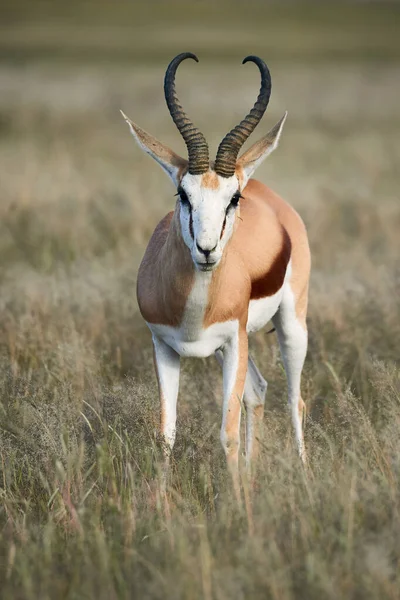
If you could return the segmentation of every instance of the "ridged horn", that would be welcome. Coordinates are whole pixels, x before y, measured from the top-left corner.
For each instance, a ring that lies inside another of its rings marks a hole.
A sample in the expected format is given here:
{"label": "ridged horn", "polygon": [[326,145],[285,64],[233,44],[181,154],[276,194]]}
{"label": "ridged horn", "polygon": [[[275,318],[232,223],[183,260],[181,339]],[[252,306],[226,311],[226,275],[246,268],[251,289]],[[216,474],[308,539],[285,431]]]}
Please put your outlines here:
{"label": "ridged horn", "polygon": [[229,177],[233,175],[235,171],[236,161],[240,150],[243,145],[260,121],[268,105],[271,92],[271,78],[269,70],[267,66],[263,60],[256,56],[246,56],[242,63],[253,62],[258,66],[261,74],[261,88],[257,99],[249,114],[233,129],[227,134],[219,145],[215,162],[214,169],[217,174],[223,177]]}
{"label": "ridged horn", "polygon": [[165,74],[164,85],[164,92],[167,105],[172,118],[183,138],[186,144],[188,151],[189,164],[188,169],[191,174],[202,174],[209,170],[209,150],[208,145],[204,136],[194,125],[184,111],[177,97],[175,89],[175,79],[177,68],[183,60],[190,58],[198,62],[197,56],[192,53],[187,52],[177,55],[170,63]]}

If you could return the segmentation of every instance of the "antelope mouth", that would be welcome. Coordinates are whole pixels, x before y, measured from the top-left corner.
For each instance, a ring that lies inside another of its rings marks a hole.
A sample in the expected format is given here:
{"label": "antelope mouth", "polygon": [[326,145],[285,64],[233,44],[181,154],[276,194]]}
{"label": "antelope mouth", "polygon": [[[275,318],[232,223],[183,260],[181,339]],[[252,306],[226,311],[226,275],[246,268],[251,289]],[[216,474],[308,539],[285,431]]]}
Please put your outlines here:
{"label": "antelope mouth", "polygon": [[209,272],[214,270],[218,264],[219,261],[214,261],[216,262],[208,262],[206,263],[196,262],[196,266],[200,272]]}

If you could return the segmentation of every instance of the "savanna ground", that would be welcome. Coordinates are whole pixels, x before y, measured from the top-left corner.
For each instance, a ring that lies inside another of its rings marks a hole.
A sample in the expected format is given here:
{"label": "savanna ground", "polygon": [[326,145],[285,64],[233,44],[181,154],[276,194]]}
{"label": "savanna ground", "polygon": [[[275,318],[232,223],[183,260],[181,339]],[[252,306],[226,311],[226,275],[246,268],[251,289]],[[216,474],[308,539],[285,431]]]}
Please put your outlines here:
{"label": "savanna ground", "polygon": [[[255,2],[211,5],[194,3],[32,3],[1,5],[0,32],[0,457],[0,588],[1,599],[115,598],[244,599],[396,599],[400,598],[400,385],[398,362],[400,331],[399,209],[400,113],[400,12],[397,4],[267,5]],[[160,493],[160,447],[156,436],[159,414],[150,336],[136,308],[135,283],[139,261],[156,222],[174,205],[173,188],[159,167],[137,149],[118,111],[121,107],[131,118],[179,151],[185,150],[163,103],[162,76],[170,58],[184,49],[198,52],[201,62],[182,65],[177,85],[183,104],[214,147],[253,103],[260,85],[256,67],[239,63],[246,54],[258,53],[270,64],[273,80],[272,100],[257,136],[261,136],[288,108],[289,116],[280,147],[256,175],[296,206],[308,226],[313,260],[309,316],[310,343],[303,381],[303,396],[307,404],[306,439],[310,465],[307,473],[299,466],[286,407],[285,379],[275,336],[261,333],[252,339],[252,352],[269,383],[259,468],[255,489],[241,511],[234,504],[219,439],[221,412],[221,377],[214,359],[183,361],[177,438],[166,502]]]}

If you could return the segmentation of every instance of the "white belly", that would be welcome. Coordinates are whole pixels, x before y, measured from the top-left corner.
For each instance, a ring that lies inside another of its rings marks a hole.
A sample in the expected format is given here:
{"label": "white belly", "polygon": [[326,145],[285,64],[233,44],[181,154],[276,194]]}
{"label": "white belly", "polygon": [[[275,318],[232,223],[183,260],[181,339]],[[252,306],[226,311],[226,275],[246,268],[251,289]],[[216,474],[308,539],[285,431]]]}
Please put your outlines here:
{"label": "white belly", "polygon": [[157,336],[174,349],[180,356],[187,357],[208,357],[238,334],[238,320],[233,320],[214,324],[205,329],[198,329],[194,340],[192,336],[186,335],[185,327],[173,327],[165,325],[152,324],[147,323],[153,335]]}
{"label": "white belly", "polygon": [[259,330],[267,324],[277,311],[281,302],[285,285],[276,293],[272,296],[255,300],[251,300],[249,306],[247,326],[247,332],[252,333]]}

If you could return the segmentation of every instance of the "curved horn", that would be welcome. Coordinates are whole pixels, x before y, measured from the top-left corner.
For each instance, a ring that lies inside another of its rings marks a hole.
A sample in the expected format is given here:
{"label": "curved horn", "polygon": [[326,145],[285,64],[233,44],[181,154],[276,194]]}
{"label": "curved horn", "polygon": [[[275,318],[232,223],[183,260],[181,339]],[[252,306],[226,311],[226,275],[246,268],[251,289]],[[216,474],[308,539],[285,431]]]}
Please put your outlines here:
{"label": "curved horn", "polygon": [[260,121],[267,107],[271,92],[271,78],[269,70],[267,66],[263,60],[256,56],[248,56],[243,60],[242,64],[249,62],[254,62],[259,68],[261,75],[261,88],[256,102],[248,115],[233,129],[227,134],[219,145],[215,162],[214,169],[217,174],[223,177],[229,177],[234,175],[237,157],[241,148]]}
{"label": "curved horn", "polygon": [[177,55],[170,63],[165,74],[164,85],[164,90],[166,102],[170,113],[174,122],[182,136],[188,149],[189,165],[188,169],[191,174],[202,174],[209,170],[209,152],[208,145],[203,135],[194,125],[184,111],[177,97],[175,89],[175,77],[177,69],[181,62],[187,58],[191,58],[198,62],[197,56],[191,53],[187,52]]}

